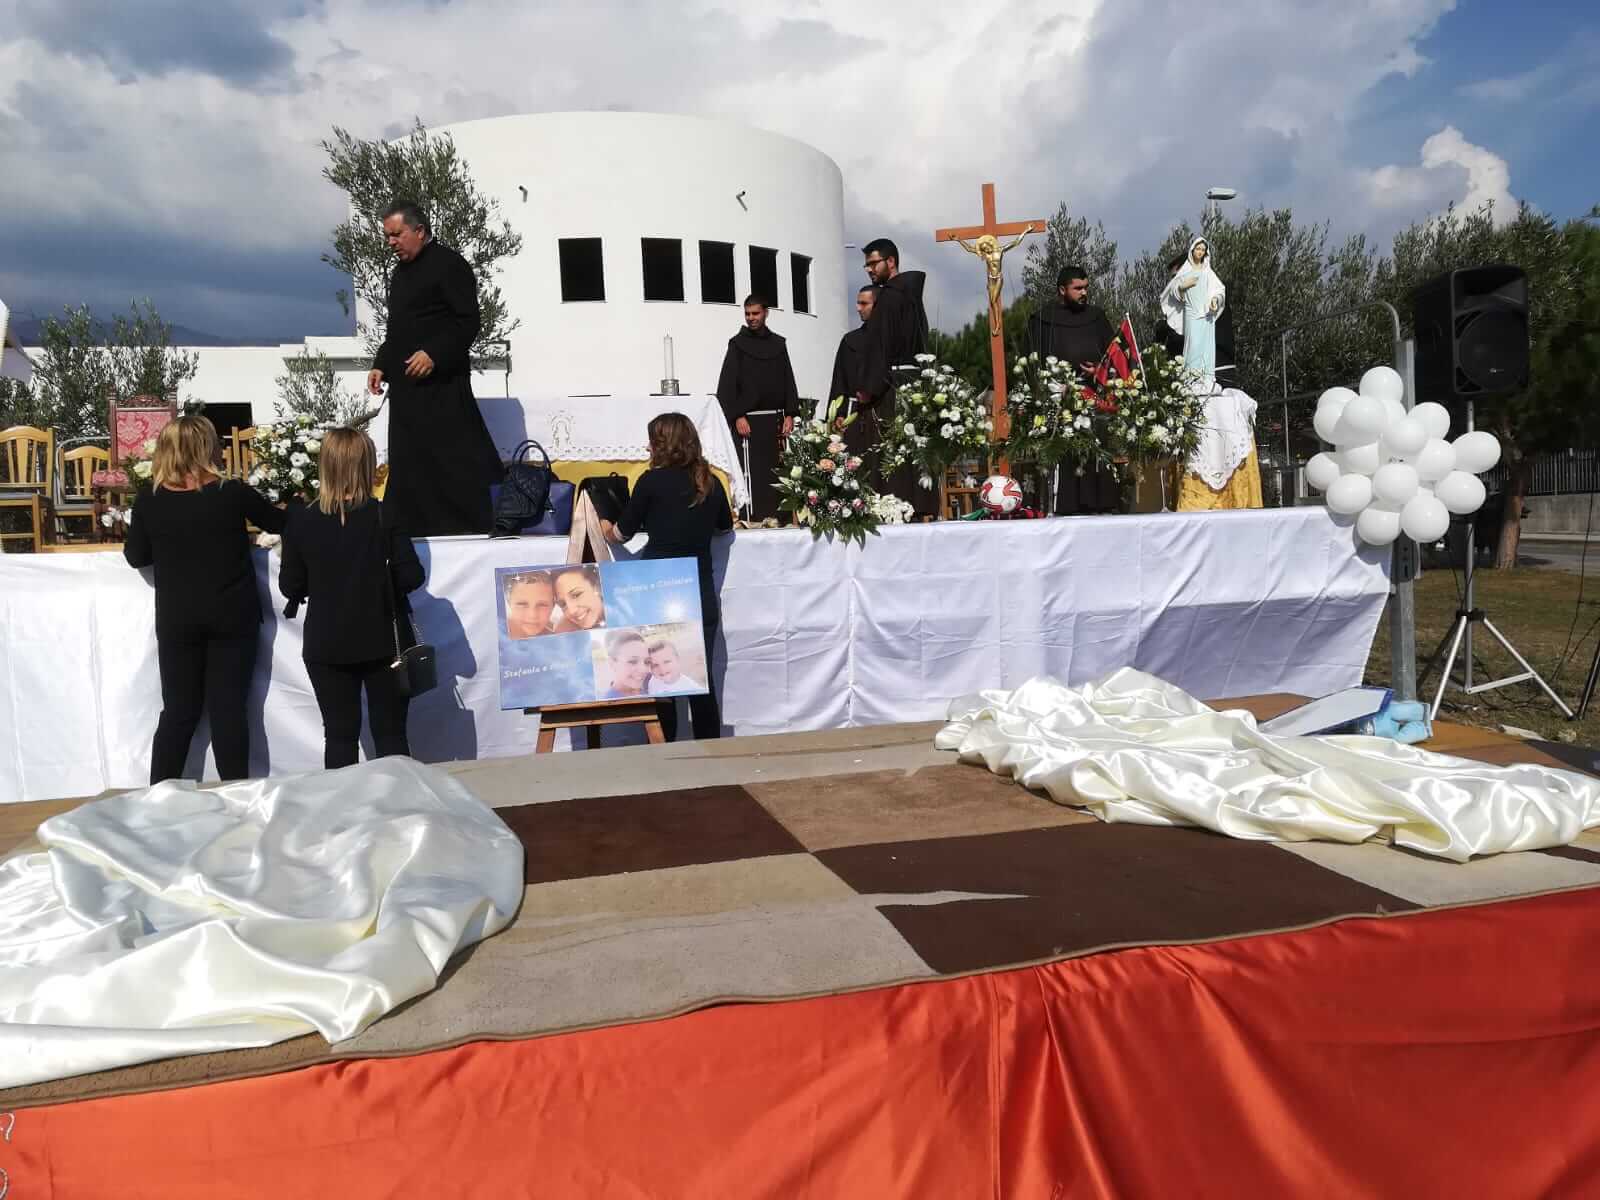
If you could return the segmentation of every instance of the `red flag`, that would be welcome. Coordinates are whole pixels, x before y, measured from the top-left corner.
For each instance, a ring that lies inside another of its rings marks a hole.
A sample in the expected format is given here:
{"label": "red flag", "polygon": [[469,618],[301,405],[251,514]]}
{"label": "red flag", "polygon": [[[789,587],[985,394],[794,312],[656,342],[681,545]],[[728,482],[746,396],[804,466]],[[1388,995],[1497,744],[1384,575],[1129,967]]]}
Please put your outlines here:
{"label": "red flag", "polygon": [[[1125,314],[1121,327],[1108,347],[1094,373],[1094,384],[1097,391],[1103,388],[1113,374],[1120,379],[1129,379],[1134,370],[1143,366],[1130,318]],[[1102,407],[1111,407],[1108,400]]]}

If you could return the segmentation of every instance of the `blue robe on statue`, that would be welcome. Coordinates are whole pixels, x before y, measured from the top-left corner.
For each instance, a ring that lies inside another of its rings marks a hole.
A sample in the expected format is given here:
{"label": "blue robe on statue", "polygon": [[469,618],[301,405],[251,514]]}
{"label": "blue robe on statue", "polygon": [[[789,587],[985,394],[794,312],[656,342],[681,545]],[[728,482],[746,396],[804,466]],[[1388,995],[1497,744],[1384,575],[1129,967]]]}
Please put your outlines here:
{"label": "blue robe on statue", "polygon": [[[1164,289],[1162,302],[1169,326],[1184,338],[1183,357],[1185,367],[1201,375],[1208,384],[1214,383],[1216,368],[1216,322],[1225,305],[1226,289],[1212,268],[1208,242],[1203,238],[1195,238],[1190,244],[1184,265],[1180,267]],[[1202,262],[1195,262],[1196,246],[1206,246],[1206,254]],[[1192,281],[1185,291],[1179,289]]]}

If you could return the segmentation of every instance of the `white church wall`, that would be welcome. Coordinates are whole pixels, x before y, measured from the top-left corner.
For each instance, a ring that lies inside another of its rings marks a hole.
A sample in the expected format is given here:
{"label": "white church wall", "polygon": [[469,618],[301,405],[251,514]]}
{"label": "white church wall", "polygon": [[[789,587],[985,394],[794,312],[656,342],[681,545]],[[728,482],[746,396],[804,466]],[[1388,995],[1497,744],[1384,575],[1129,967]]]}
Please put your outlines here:
{"label": "white church wall", "polygon": [[[712,392],[726,345],[743,320],[738,302],[751,290],[750,246],[777,250],[778,303],[770,326],[787,338],[801,396],[822,397],[829,382],[835,349],[846,327],[842,175],[831,159],[811,147],[780,135],[723,122],[654,113],[534,113],[438,127],[451,135],[482,191],[493,197],[524,243],[521,253],[501,266],[500,282],[511,313],[523,323],[511,336],[511,392],[526,399],[556,399],[587,394],[642,395],[657,391],[663,373],[662,338],[673,336],[678,377],[685,392]],[[559,239],[601,238],[605,300],[563,301]],[[681,241],[684,300],[645,300],[641,242],[644,238]],[[700,241],[733,244],[734,303],[707,302],[701,297]],[[809,257],[809,313],[795,312],[790,255]]]}

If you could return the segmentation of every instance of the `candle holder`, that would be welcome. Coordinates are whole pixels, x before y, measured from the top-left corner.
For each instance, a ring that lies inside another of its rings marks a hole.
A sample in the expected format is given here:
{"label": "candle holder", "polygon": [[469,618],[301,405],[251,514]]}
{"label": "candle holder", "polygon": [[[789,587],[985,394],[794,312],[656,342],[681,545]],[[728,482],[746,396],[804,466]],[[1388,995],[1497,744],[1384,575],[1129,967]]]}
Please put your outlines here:
{"label": "candle holder", "polygon": [[660,390],[659,394],[665,396],[677,396],[681,395],[679,381],[675,378],[669,378],[660,380]]}

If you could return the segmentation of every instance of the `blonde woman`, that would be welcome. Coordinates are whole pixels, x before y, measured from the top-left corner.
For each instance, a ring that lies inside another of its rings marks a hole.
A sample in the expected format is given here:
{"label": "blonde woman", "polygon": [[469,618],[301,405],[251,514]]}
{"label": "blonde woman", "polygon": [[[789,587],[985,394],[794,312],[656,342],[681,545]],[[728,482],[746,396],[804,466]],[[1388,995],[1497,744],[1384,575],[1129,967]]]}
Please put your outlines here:
{"label": "blonde woman", "polygon": [[360,430],[339,427],[324,435],[319,458],[319,498],[317,504],[292,512],[284,535],[279,587],[289,602],[284,615],[294,617],[301,603],[309,603],[303,638],[303,656],[325,727],[325,767],[332,769],[358,762],[363,690],[377,757],[410,754],[406,729],[408,701],[395,686],[389,666],[395,658],[397,616],[404,630],[403,644],[413,644],[404,595],[423,585],[424,572],[409,536],[392,524],[373,492],[376,458],[373,441]]}
{"label": "blonde woman", "polygon": [[246,709],[262,614],[246,522],[274,534],[284,528],[284,514],[243,482],[220,478],[218,437],[212,422],[201,416],[180,416],[165,427],[156,440],[151,486],[136,497],[124,547],[125,559],[134,567],[154,566],[157,652],[163,704],[151,751],[151,783],[182,777],[192,738],[203,711],[209,716],[212,750],[222,780],[248,778],[249,738]]}

